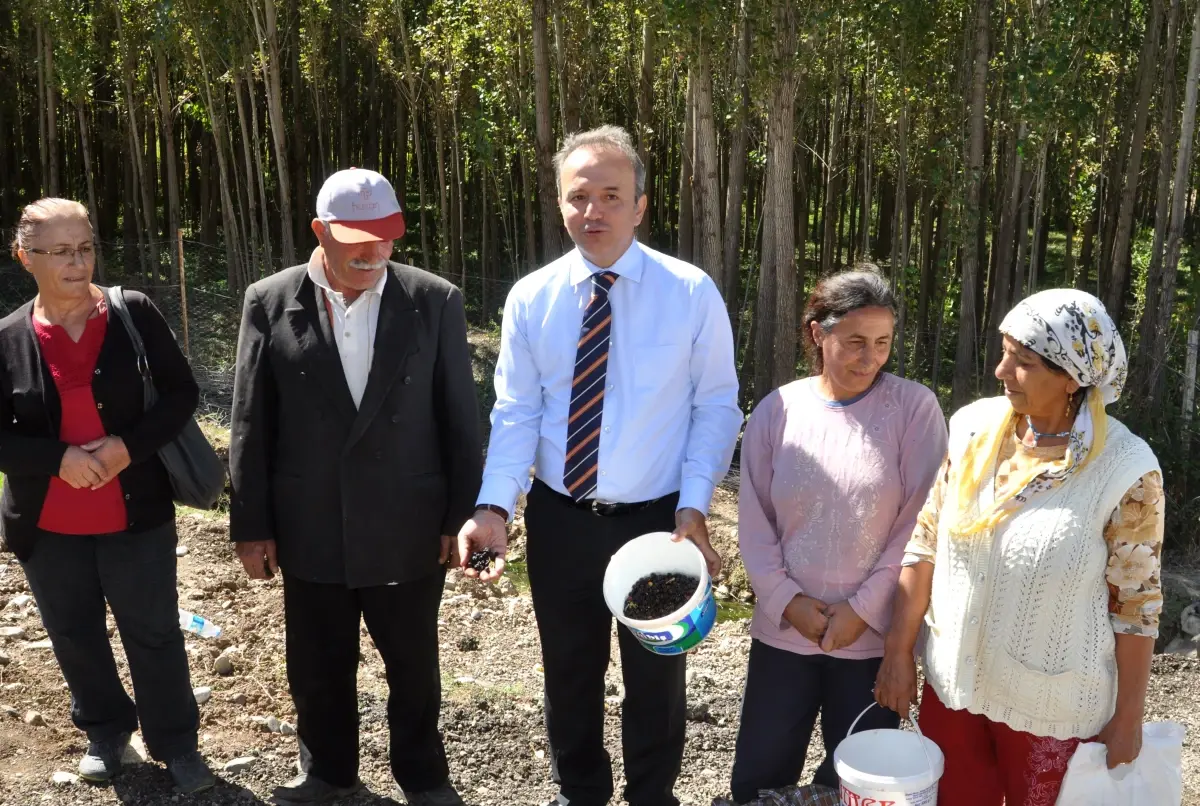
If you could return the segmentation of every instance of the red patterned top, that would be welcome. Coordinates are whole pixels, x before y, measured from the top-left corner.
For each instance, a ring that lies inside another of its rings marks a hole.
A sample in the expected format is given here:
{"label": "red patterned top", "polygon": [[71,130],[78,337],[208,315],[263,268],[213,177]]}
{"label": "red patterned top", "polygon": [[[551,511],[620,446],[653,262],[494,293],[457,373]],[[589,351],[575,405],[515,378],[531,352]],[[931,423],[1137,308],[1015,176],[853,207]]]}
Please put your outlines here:
{"label": "red patterned top", "polygon": [[[81,445],[107,435],[99,415],[92,388],[92,380],[107,328],[108,318],[106,309],[101,305],[100,314],[88,320],[81,338],[76,343],[62,326],[33,322],[42,355],[53,377],[61,402],[60,440],[70,445]],[[42,530],[62,534],[106,534],[124,531],[127,527],[126,508],[119,479],[114,479],[100,489],[74,488],[55,475],[51,479],[38,524]]]}

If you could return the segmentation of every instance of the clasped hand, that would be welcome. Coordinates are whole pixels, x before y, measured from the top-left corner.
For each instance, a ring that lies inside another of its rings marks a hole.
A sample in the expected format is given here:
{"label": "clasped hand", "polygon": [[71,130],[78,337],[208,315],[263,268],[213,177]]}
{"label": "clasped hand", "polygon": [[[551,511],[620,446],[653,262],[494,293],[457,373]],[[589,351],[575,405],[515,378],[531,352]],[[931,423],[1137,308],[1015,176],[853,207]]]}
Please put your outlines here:
{"label": "clasped hand", "polygon": [[785,620],[810,641],[819,644],[822,651],[829,653],[853,644],[865,631],[868,625],[853,609],[848,602],[844,601],[830,605],[811,597],[797,594],[786,607],[784,613]]}
{"label": "clasped hand", "polygon": [[102,488],[129,466],[131,461],[126,447],[121,437],[107,436],[79,446],[69,446],[63,455],[58,475],[64,481],[75,489],[87,488],[93,490]]}

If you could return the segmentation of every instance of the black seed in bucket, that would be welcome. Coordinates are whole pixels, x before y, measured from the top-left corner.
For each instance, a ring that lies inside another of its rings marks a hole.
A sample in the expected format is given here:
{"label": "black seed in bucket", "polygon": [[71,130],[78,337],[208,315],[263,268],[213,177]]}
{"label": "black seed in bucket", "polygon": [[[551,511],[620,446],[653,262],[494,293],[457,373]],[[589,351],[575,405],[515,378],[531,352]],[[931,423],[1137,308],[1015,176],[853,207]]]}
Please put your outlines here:
{"label": "black seed in bucket", "polygon": [[480,573],[488,571],[491,567],[497,553],[490,550],[481,550],[471,554],[468,563],[469,567]]}
{"label": "black seed in bucket", "polygon": [[696,591],[699,584],[699,577],[678,573],[653,573],[635,582],[626,598],[623,611],[626,618],[645,621],[662,618],[671,614],[686,604]]}

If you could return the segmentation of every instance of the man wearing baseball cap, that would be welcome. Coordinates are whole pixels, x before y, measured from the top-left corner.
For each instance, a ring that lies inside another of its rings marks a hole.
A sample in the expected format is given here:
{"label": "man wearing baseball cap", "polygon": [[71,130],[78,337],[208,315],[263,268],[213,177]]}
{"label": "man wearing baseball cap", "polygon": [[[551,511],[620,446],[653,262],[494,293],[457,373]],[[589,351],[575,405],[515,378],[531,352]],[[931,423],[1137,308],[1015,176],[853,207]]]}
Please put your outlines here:
{"label": "man wearing baseball cap", "polygon": [[231,535],[249,577],[264,580],[282,571],[288,681],[298,715],[301,774],[273,792],[278,805],[328,803],[359,791],[357,683],[360,616],[385,663],[389,688],[390,763],[395,778],[411,806],[462,806],[453,787],[438,726],[440,699],[437,617],[447,561],[457,562],[452,537],[472,512],[481,474],[479,424],[462,295],[453,285],[423,270],[389,261],[395,240],[405,233],[404,217],[391,185],[377,172],[354,168],[333,173],[320,190],[312,229],[319,243],[307,264],[291,267],[251,285],[246,293],[237,354],[230,463],[232,484]]}

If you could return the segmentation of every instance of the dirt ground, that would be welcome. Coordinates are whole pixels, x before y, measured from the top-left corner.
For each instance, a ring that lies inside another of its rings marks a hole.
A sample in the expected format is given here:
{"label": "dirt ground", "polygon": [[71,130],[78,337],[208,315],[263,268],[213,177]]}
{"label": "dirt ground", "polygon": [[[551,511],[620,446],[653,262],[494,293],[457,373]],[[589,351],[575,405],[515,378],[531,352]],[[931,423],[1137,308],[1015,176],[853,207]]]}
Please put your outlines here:
{"label": "dirt ground", "polygon": [[[218,516],[185,513],[180,516],[180,543],[188,552],[179,561],[180,606],[207,616],[225,630],[220,639],[187,638],[194,686],[212,688],[211,699],[201,705],[201,749],[221,779],[217,789],[194,797],[173,794],[166,770],[155,763],[131,765],[111,787],[51,783],[54,772],[74,772],[86,740],[70,723],[68,695],[42,629],[35,605],[22,599],[28,592],[22,572],[10,555],[0,557],[0,626],[24,628],[24,635],[0,640],[0,782],[0,804],[264,804],[272,788],[294,775],[297,744],[287,730],[296,719],[287,691],[284,662],[282,593],[279,581],[253,582],[245,579],[228,544],[226,523]],[[556,793],[550,781],[543,721],[539,647],[530,600],[518,581],[485,586],[450,575],[443,601],[441,659],[444,688],[442,723],[454,781],[471,806],[543,805]],[[749,635],[745,620],[722,622],[689,660],[689,717],[687,750],[677,792],[686,805],[709,806],[713,797],[727,793]],[[372,793],[346,802],[354,805],[398,803],[387,766],[384,670],[364,630],[360,681],[362,776]],[[1200,661],[1174,656],[1156,657],[1147,718],[1180,720],[1193,736],[1200,727]],[[615,662],[608,675],[606,730],[620,793],[619,725],[622,688]],[[713,519],[719,547],[733,557],[732,509],[735,493],[722,489]],[[1200,758],[1193,739],[1184,746],[1185,804],[1200,804]],[[231,675],[214,671],[215,657],[225,650],[234,661]],[[251,758],[244,772],[223,772],[226,762]],[[119,641],[113,640],[118,663],[128,685],[127,668]],[[269,717],[289,724],[276,733],[259,724]],[[822,755],[817,736],[809,758],[809,774]],[[30,711],[42,714],[45,725],[34,727],[24,721]],[[734,580],[728,594],[735,599],[743,587]]]}

